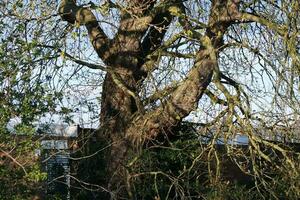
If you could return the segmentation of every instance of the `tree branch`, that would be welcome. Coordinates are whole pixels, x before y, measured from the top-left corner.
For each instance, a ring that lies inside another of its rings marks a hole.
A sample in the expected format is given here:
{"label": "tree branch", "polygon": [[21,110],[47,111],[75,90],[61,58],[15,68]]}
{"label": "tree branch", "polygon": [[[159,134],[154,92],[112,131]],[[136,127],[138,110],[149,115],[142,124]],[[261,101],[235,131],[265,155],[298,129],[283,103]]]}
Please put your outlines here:
{"label": "tree branch", "polygon": [[[148,139],[155,138],[164,128],[169,129],[173,127],[193,110],[196,108],[199,100],[202,96],[207,87],[211,80],[212,74],[216,64],[216,60],[211,59],[210,54],[211,49],[202,47],[199,51],[196,57],[194,67],[189,73],[186,79],[171,93],[169,98],[161,104],[161,106],[154,110],[137,119],[138,120],[131,123],[133,123],[127,131],[126,136],[131,141],[139,143],[148,138]],[[143,135],[137,135],[135,130],[139,129],[142,130]]]}
{"label": "tree branch", "polygon": [[214,94],[210,91],[207,89],[206,88],[205,93],[211,100],[213,102],[217,104],[222,104],[220,105],[228,106],[228,105],[227,101],[226,101],[222,99],[218,98],[218,96]]}
{"label": "tree branch", "polygon": [[22,169],[25,175],[27,175],[27,172],[24,166],[20,163],[12,156],[7,152],[4,150],[0,148],[0,150],[4,155],[10,159]]}
{"label": "tree branch", "polygon": [[164,88],[161,90],[156,91],[155,93],[148,97],[143,100],[144,104],[147,105],[151,104],[158,100],[159,99],[161,99],[167,96],[175,90],[178,86],[178,84],[176,83],[174,84],[173,84]]}
{"label": "tree branch", "polygon": [[89,37],[92,44],[95,50],[99,56],[101,58],[105,61],[106,60],[108,56],[106,53],[109,48],[110,40],[106,35],[99,25],[97,20],[95,16],[90,9],[85,7],[79,6],[77,6],[74,0],[62,0],[60,4],[58,9],[60,15],[63,20],[69,22],[67,23],[73,24],[77,23],[81,25],[85,25],[88,31]]}
{"label": "tree branch", "polygon": [[170,1],[165,1],[157,6],[156,8],[155,6],[153,12],[152,10],[153,20],[151,21],[151,25],[142,43],[142,48],[144,52],[145,56],[151,53],[157,49],[157,48],[161,43],[166,32],[167,28],[170,24],[175,16],[171,14],[170,9],[171,6],[176,8],[180,10],[184,10],[183,1],[179,0],[174,0],[176,1],[168,0]]}
{"label": "tree branch", "polygon": [[281,36],[286,36],[284,35],[288,34],[288,27],[286,26],[275,23],[261,16],[249,13],[241,13],[237,15],[235,19],[240,21],[241,22],[248,22],[246,23],[252,22],[256,22],[269,28],[277,33]]}
{"label": "tree branch", "polygon": [[[186,79],[181,82],[174,92],[172,92],[167,100],[161,104],[161,106],[132,122],[133,123],[126,132],[126,137],[131,141],[141,142],[148,138],[149,139],[155,138],[160,132],[169,130],[173,127],[197,107],[198,103],[207,87],[211,81],[214,70],[217,68],[217,51],[223,44],[223,36],[227,29],[235,21],[231,19],[231,15],[236,15],[238,7],[238,1],[234,0],[228,0],[224,2],[220,0],[215,0],[212,4],[209,22],[210,26],[206,31],[205,35],[199,39],[202,44],[195,58],[194,66],[188,74]],[[135,134],[137,129],[143,133],[143,136]],[[224,18],[230,18],[230,21],[218,21]],[[229,8],[225,6],[230,6]]]}

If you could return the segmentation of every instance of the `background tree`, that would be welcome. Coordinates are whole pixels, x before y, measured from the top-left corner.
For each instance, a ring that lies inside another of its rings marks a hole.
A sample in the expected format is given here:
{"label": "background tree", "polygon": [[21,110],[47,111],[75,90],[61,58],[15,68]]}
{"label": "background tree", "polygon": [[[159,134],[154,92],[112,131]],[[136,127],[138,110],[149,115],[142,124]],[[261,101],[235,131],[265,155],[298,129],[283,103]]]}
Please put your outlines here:
{"label": "background tree", "polygon": [[[297,182],[299,178],[298,162],[289,149],[268,140],[276,137],[296,138],[295,132],[279,130],[280,125],[288,129],[295,124],[299,117],[299,73],[300,69],[299,46],[299,1],[275,1],[271,0],[251,1],[228,0],[196,1],[169,0],[159,1],[151,0],[129,1],[96,1],[92,2],[64,0],[58,3],[45,1],[5,1],[1,3],[2,48],[1,53],[1,78],[2,108],[1,129],[5,134],[7,121],[16,116],[22,119],[21,127],[31,129],[33,121],[44,115],[48,119],[50,114],[58,114],[68,121],[76,120],[76,113],[97,111],[94,106],[96,96],[101,106],[100,111],[99,130],[95,133],[99,144],[104,140],[109,144],[109,150],[105,153],[107,176],[98,184],[115,198],[119,198],[123,195],[138,199],[138,182],[153,176],[156,182],[158,177],[169,190],[158,187],[153,188],[157,198],[199,195],[204,191],[197,191],[197,173],[207,171],[211,185],[222,182],[220,158],[215,145],[221,137],[227,145],[226,155],[244,159],[244,164],[251,162],[251,169],[248,173],[255,177],[257,189],[264,195],[260,188],[268,189],[270,196],[290,195],[294,197],[299,194]],[[285,176],[292,187],[289,194],[278,194],[274,188],[281,184],[263,169],[270,165],[276,174],[289,172],[292,176]],[[158,146],[182,152],[189,148],[185,153],[175,154],[189,159],[183,160],[169,173],[172,157],[163,157],[164,151],[150,151]],[[248,152],[239,154],[230,143],[237,133],[249,136],[249,144]],[[199,135],[210,137],[204,150],[199,145]],[[166,166],[147,162],[150,158],[170,161]],[[96,92],[85,99],[81,96],[88,91]],[[205,171],[200,164],[204,156],[207,163]],[[183,183],[192,182],[196,184],[191,188]],[[243,164],[239,164],[242,170]]]}

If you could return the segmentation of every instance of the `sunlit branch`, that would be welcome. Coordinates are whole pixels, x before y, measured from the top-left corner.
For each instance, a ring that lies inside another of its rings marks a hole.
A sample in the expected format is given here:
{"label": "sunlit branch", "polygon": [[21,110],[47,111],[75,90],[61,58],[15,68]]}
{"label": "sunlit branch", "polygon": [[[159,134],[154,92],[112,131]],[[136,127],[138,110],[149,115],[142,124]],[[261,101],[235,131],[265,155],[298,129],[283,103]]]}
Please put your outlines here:
{"label": "sunlit branch", "polygon": [[255,14],[247,13],[242,13],[238,15],[237,14],[236,19],[240,22],[245,22],[247,23],[256,22],[265,26],[269,28],[279,34],[279,35],[284,37],[287,33],[288,35],[288,27],[284,25],[275,23],[261,16]]}
{"label": "sunlit branch", "polygon": [[69,23],[74,24],[76,23],[81,25],[85,25],[88,31],[89,36],[92,44],[99,56],[105,60],[106,59],[108,55],[105,54],[109,48],[110,40],[106,35],[98,23],[98,22],[95,16],[90,9],[82,6],[77,6],[75,2],[72,0],[62,0],[58,9],[60,14],[61,18]]}
{"label": "sunlit branch", "polygon": [[224,106],[227,106],[228,104],[225,100],[221,99],[216,95],[212,93],[212,92],[207,89],[206,89],[204,93],[210,98],[213,103],[220,104]]}

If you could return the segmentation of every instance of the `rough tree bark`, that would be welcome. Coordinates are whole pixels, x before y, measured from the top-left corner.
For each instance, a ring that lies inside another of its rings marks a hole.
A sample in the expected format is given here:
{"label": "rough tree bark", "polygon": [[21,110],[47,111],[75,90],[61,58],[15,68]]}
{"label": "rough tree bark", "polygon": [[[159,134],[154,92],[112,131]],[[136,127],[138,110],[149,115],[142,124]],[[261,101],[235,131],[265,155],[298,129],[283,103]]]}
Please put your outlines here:
{"label": "rough tree bark", "polygon": [[109,39],[99,25],[95,16],[90,9],[76,4],[75,0],[62,0],[59,8],[59,12],[63,20],[71,24],[77,23],[86,27],[92,44],[100,59],[111,69],[107,72],[103,86],[101,105],[100,127],[99,137],[106,136],[112,143],[108,167],[112,183],[121,182],[120,175],[113,175],[126,163],[126,154],[132,146],[150,140],[154,140],[163,132],[168,134],[172,128],[176,127],[180,121],[196,108],[198,103],[202,96],[204,91],[212,80],[213,73],[218,67],[217,59],[219,50],[223,44],[223,36],[229,26],[234,23],[239,13],[238,8],[239,0],[213,0],[210,11],[210,16],[205,33],[198,37],[202,44],[195,58],[194,66],[183,81],[167,96],[167,100],[155,109],[147,110],[139,97],[139,88],[147,74],[155,70],[155,65],[150,55],[162,45],[162,41],[165,35],[167,28],[175,17],[170,11],[174,7],[184,14],[183,0],[175,0],[156,1],[152,0],[128,1],[126,9],[121,10],[121,19],[118,31],[113,39]]}

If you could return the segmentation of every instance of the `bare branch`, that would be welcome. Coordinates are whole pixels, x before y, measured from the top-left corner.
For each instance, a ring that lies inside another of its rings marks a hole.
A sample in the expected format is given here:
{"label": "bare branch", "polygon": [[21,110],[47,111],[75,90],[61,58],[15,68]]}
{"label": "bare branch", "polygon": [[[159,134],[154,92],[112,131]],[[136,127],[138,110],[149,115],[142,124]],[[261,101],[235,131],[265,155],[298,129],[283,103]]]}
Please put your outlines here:
{"label": "bare branch", "polygon": [[0,150],[4,155],[10,159],[16,164],[20,167],[21,167],[21,168],[25,174],[26,176],[27,174],[27,172],[24,166],[20,163],[12,156],[7,152],[5,150],[1,149]]}
{"label": "bare branch", "polygon": [[92,44],[98,55],[105,61],[108,55],[105,54],[109,48],[109,44],[111,42],[99,25],[97,20],[95,16],[90,9],[85,7],[79,6],[76,5],[75,1],[71,0],[62,0],[59,6],[59,13],[62,19],[67,22],[73,24],[77,23],[81,25],[85,25],[88,31],[89,36]]}
{"label": "bare branch", "polygon": [[256,22],[265,26],[269,28],[274,31],[281,36],[286,36],[284,35],[288,34],[288,28],[287,26],[275,23],[261,16],[249,13],[240,13],[240,14],[236,16],[236,20],[238,20],[241,22],[245,22],[247,23],[252,22]]}

